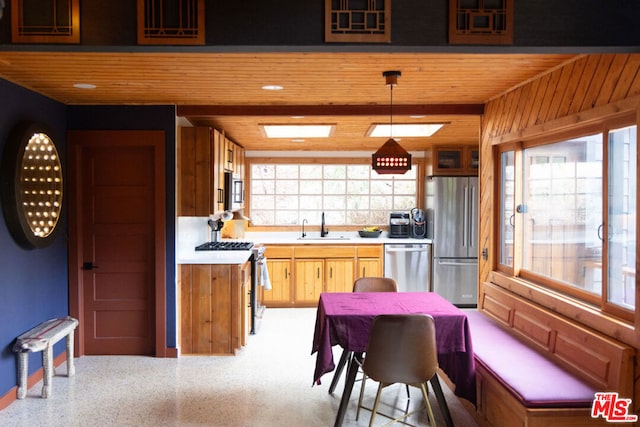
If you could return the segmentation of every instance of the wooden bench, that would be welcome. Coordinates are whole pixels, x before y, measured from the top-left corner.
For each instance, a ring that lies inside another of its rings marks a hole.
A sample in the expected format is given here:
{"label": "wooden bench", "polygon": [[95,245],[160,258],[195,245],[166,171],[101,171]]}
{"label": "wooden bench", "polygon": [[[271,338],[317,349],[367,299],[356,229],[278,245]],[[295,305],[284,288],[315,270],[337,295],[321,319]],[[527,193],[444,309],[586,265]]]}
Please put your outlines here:
{"label": "wooden bench", "polygon": [[43,379],[42,398],[48,398],[51,394],[51,384],[54,371],[53,362],[53,345],[66,336],[67,374],[69,377],[75,375],[75,370],[73,358],[74,334],[74,330],[78,324],[77,320],[71,317],[65,317],[46,321],[26,332],[18,337],[12,351],[17,352],[18,364],[18,383],[17,398],[22,399],[26,398],[27,388],[28,364],[28,354],[32,352],[42,351]]}
{"label": "wooden bench", "polygon": [[631,398],[633,394],[633,375],[634,349],[550,311],[491,283],[485,283],[482,288],[477,311],[468,311],[476,364],[477,400],[477,418],[482,426],[503,427],[533,427],[609,425],[604,418],[591,418],[591,408],[596,392],[616,391],[623,397]]}

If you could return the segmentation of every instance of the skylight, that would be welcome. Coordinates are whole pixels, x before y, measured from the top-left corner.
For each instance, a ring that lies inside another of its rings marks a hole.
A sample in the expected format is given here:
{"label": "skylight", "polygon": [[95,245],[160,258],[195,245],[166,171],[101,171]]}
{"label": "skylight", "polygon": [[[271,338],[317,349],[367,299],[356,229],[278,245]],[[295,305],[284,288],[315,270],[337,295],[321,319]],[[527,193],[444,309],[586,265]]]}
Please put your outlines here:
{"label": "skylight", "polygon": [[389,124],[372,124],[367,131],[366,135],[370,137],[430,137],[441,128],[445,124],[439,123],[421,123],[417,124],[393,124],[392,126]]}
{"label": "skylight", "polygon": [[335,124],[309,124],[289,125],[265,124],[261,126],[267,138],[303,139],[306,138],[326,138],[332,136],[335,130]]}

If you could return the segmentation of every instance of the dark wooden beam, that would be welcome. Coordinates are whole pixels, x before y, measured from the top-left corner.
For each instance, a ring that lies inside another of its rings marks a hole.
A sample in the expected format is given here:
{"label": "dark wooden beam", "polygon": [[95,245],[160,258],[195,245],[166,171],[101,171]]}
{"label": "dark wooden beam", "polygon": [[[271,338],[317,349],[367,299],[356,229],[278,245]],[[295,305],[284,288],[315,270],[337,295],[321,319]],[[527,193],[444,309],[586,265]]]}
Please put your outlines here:
{"label": "dark wooden beam", "polygon": [[[390,105],[251,105],[247,106],[237,105],[178,105],[176,115],[184,117],[225,116],[351,116],[374,115],[388,115],[390,111]],[[419,105],[393,105],[393,115],[474,115],[478,116],[484,114],[484,104],[423,104]]]}

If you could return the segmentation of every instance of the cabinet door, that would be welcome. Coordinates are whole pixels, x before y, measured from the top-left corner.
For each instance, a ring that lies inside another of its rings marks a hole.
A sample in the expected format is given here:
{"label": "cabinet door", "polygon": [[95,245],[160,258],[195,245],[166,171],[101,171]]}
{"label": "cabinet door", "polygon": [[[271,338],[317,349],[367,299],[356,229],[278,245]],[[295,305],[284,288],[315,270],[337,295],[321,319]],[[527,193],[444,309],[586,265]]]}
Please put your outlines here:
{"label": "cabinet door", "polygon": [[180,346],[182,354],[212,354],[212,308],[211,291],[212,287],[210,265],[181,265],[179,269],[180,279]]}
{"label": "cabinet door", "polygon": [[242,347],[246,346],[251,327],[251,304],[250,300],[251,296],[251,268],[250,263],[246,263],[246,265],[242,267],[240,272],[241,290],[239,313],[241,317],[241,329],[240,344]]}
{"label": "cabinet door", "polygon": [[199,127],[191,128],[186,127],[181,128],[180,137],[178,159],[178,216],[208,216],[212,211],[216,194],[212,184],[213,180],[213,143],[211,139],[211,130],[207,127]]}
{"label": "cabinet door", "polygon": [[216,212],[224,209],[224,155],[225,157],[224,148],[224,134],[217,130],[213,130],[213,155],[214,157],[212,161],[213,166],[214,194],[214,210],[211,212]]}
{"label": "cabinet door", "polygon": [[325,259],[326,267],[326,285],[325,292],[351,292],[353,288],[354,274],[354,268],[355,264],[353,259]]}
{"label": "cabinet door", "polygon": [[378,277],[383,275],[382,269],[382,265],[379,258],[359,258],[358,261],[358,265],[357,278],[364,277]]}
{"label": "cabinet door", "polygon": [[475,175],[478,173],[479,159],[479,151],[477,147],[473,146],[452,146],[448,147],[439,147],[434,149],[433,168],[434,175]]}
{"label": "cabinet door", "polygon": [[263,297],[263,304],[268,307],[270,306],[274,307],[276,306],[291,305],[292,301],[291,294],[291,283],[292,263],[290,259],[277,259],[267,258],[267,267],[269,274],[271,285],[271,290],[264,290],[262,295]]}
{"label": "cabinet door", "polygon": [[324,276],[324,259],[312,259],[310,260],[295,260],[295,267],[294,303],[299,304],[299,303],[318,304],[320,294],[323,290]]}

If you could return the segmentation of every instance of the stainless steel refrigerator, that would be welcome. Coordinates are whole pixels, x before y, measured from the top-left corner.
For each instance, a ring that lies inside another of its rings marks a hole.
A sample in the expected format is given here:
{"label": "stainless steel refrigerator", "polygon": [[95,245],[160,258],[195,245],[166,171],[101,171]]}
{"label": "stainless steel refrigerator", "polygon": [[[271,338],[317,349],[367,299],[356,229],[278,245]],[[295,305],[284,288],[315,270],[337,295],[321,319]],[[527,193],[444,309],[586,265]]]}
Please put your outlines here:
{"label": "stainless steel refrigerator", "polygon": [[460,307],[477,307],[478,268],[478,177],[429,177],[426,183],[427,235],[433,242],[433,260],[431,290],[438,293],[454,304]]}

